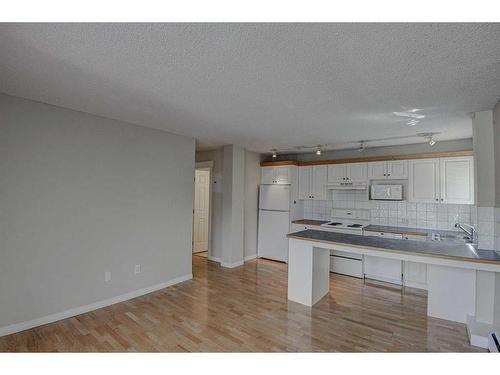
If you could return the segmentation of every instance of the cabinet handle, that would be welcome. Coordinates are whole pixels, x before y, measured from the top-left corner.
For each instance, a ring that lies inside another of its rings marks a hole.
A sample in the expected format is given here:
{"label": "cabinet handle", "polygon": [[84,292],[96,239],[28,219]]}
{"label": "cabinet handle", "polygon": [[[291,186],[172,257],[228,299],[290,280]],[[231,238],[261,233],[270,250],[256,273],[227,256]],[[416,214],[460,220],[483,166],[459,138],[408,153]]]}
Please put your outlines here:
{"label": "cabinet handle", "polygon": [[390,174],[389,172],[388,176],[392,175]]}
{"label": "cabinet handle", "polygon": [[441,201],[444,201],[443,197],[442,199],[441,197]]}
{"label": "cabinet handle", "polygon": [[384,176],[386,176],[385,172],[383,175]]}
{"label": "cabinet handle", "polygon": [[434,199],[437,201],[439,201],[439,199],[437,198]]}

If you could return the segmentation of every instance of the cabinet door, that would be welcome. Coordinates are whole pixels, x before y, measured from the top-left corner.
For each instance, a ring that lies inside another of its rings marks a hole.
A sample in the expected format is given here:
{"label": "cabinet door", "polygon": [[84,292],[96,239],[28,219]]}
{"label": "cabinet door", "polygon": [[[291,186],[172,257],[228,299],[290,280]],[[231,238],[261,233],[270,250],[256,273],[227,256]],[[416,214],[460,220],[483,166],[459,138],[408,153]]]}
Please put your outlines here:
{"label": "cabinet door", "polygon": [[409,160],[409,184],[408,191],[409,201],[418,202],[435,203],[439,201],[439,159],[421,159],[417,160]]}
{"label": "cabinet door", "polygon": [[347,180],[353,182],[363,182],[367,181],[367,163],[353,163],[347,165]]}
{"label": "cabinet door", "polygon": [[450,158],[440,158],[440,199],[443,203],[466,204],[474,204],[474,186],[473,163],[473,157],[452,157]]}
{"label": "cabinet door", "polygon": [[329,183],[334,183],[339,182],[346,181],[346,164],[335,164],[331,165],[328,165],[327,174]]}
{"label": "cabinet door", "polygon": [[369,179],[386,179],[387,177],[386,178],[387,170],[386,172],[387,163],[384,161],[380,162],[372,162],[368,163],[368,175]]}
{"label": "cabinet door", "polygon": [[312,177],[312,167],[299,167],[298,170],[299,175],[298,184],[298,199],[303,200],[312,199],[311,187]]}
{"label": "cabinet door", "polygon": [[427,289],[427,265],[423,263],[412,262],[410,261],[404,261],[404,281],[406,286],[412,287],[416,288]]}
{"label": "cabinet door", "polygon": [[287,166],[283,166],[285,167],[275,167],[274,170],[274,180],[276,184],[290,184],[291,182],[291,168]]}
{"label": "cabinet door", "polygon": [[399,160],[397,161],[388,161],[387,164],[387,178],[390,179],[407,179],[408,177],[408,161],[406,160]]}
{"label": "cabinet door", "polygon": [[261,170],[261,184],[273,184],[275,180],[275,172],[274,167],[262,167]]}
{"label": "cabinet door", "polygon": [[313,199],[318,200],[327,200],[327,166],[316,166],[312,168],[312,187],[311,191]]}

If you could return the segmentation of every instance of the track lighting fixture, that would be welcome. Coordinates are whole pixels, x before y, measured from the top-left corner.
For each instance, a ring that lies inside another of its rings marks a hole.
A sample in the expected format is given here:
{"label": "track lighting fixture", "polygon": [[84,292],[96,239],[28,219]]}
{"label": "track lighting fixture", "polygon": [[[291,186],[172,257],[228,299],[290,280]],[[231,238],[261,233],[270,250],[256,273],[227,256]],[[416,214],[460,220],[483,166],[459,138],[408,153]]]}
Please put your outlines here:
{"label": "track lighting fixture", "polygon": [[360,152],[364,151],[365,147],[365,145],[364,141],[361,141],[358,150]]}
{"label": "track lighting fixture", "polygon": [[272,151],[272,158],[276,158],[277,156],[277,150],[275,149],[270,150]]}
{"label": "track lighting fixture", "polygon": [[322,148],[318,145],[316,148],[316,152],[315,150],[316,155],[320,156],[322,152],[321,149]]}
{"label": "track lighting fixture", "polygon": [[429,132],[425,133],[420,133],[416,134],[417,136],[422,137],[427,140],[427,141],[430,146],[434,146],[437,142],[434,138],[435,135],[440,133],[434,132]]}

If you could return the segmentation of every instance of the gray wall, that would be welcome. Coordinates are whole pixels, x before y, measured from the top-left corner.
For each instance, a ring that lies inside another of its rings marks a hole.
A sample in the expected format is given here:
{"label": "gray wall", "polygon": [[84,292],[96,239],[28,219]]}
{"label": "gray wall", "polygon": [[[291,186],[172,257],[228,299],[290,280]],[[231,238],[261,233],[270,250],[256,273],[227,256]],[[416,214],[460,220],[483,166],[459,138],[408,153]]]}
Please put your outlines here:
{"label": "gray wall", "polygon": [[[443,141],[437,142],[434,146],[430,146],[426,143],[380,147],[367,148],[362,152],[355,150],[343,150],[323,152],[321,156],[314,155],[314,152],[310,152],[299,154],[288,154],[278,155],[277,160],[330,160],[363,157],[395,155],[409,154],[429,152],[442,152],[464,150],[472,150],[473,146],[472,139],[461,139],[463,140]],[[272,160],[271,155],[266,155],[262,160]]]}
{"label": "gray wall", "polygon": [[261,177],[260,160],[260,154],[246,150],[245,153],[245,202],[244,225],[244,256],[247,257],[252,256],[257,254],[258,215],[258,202],[259,186]]}
{"label": "gray wall", "polygon": [[493,128],[493,116],[492,111],[483,111],[481,112],[476,112],[473,117],[473,140],[475,172],[475,185],[476,205],[479,207],[495,207],[495,163],[494,152],[495,142]]}
{"label": "gray wall", "polygon": [[[193,139],[74,111],[0,94],[0,251],[0,327],[41,317],[102,300],[191,274],[192,202],[195,143]],[[112,281],[105,283],[103,273],[108,270],[112,272]],[[142,273],[134,275],[134,264],[142,264]]]}
{"label": "gray wall", "polygon": [[[255,255],[257,251],[258,190],[260,182],[260,154],[245,150],[244,175],[244,246],[244,257]],[[212,210],[211,217],[212,221],[211,244],[212,257],[221,261],[223,244],[223,191],[224,187],[228,188],[232,181],[226,182],[223,175],[225,161],[224,156],[223,148],[213,150],[196,152],[196,162],[209,161],[214,161],[212,184]]]}
{"label": "gray wall", "polygon": [[493,124],[494,132],[493,136],[494,142],[495,171],[495,181],[496,191],[495,206],[500,208],[500,100],[499,100],[493,110]]}

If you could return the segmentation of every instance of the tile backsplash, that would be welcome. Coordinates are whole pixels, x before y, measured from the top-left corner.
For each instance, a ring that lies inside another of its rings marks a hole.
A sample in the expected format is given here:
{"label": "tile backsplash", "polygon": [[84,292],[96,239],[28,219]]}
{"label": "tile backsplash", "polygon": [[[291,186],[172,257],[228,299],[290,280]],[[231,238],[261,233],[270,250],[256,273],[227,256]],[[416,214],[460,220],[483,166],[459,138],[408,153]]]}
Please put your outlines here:
{"label": "tile backsplash", "polygon": [[370,224],[420,228],[442,230],[457,230],[454,226],[456,222],[474,225],[477,230],[477,240],[480,249],[500,250],[500,208],[490,207],[477,207],[473,205],[447,204],[421,203],[413,203],[405,201],[376,201],[368,199],[368,191],[362,190],[335,190],[330,192],[332,199],[321,201],[304,201],[304,219],[331,220],[331,212],[332,208],[349,209],[362,209],[369,210]]}

